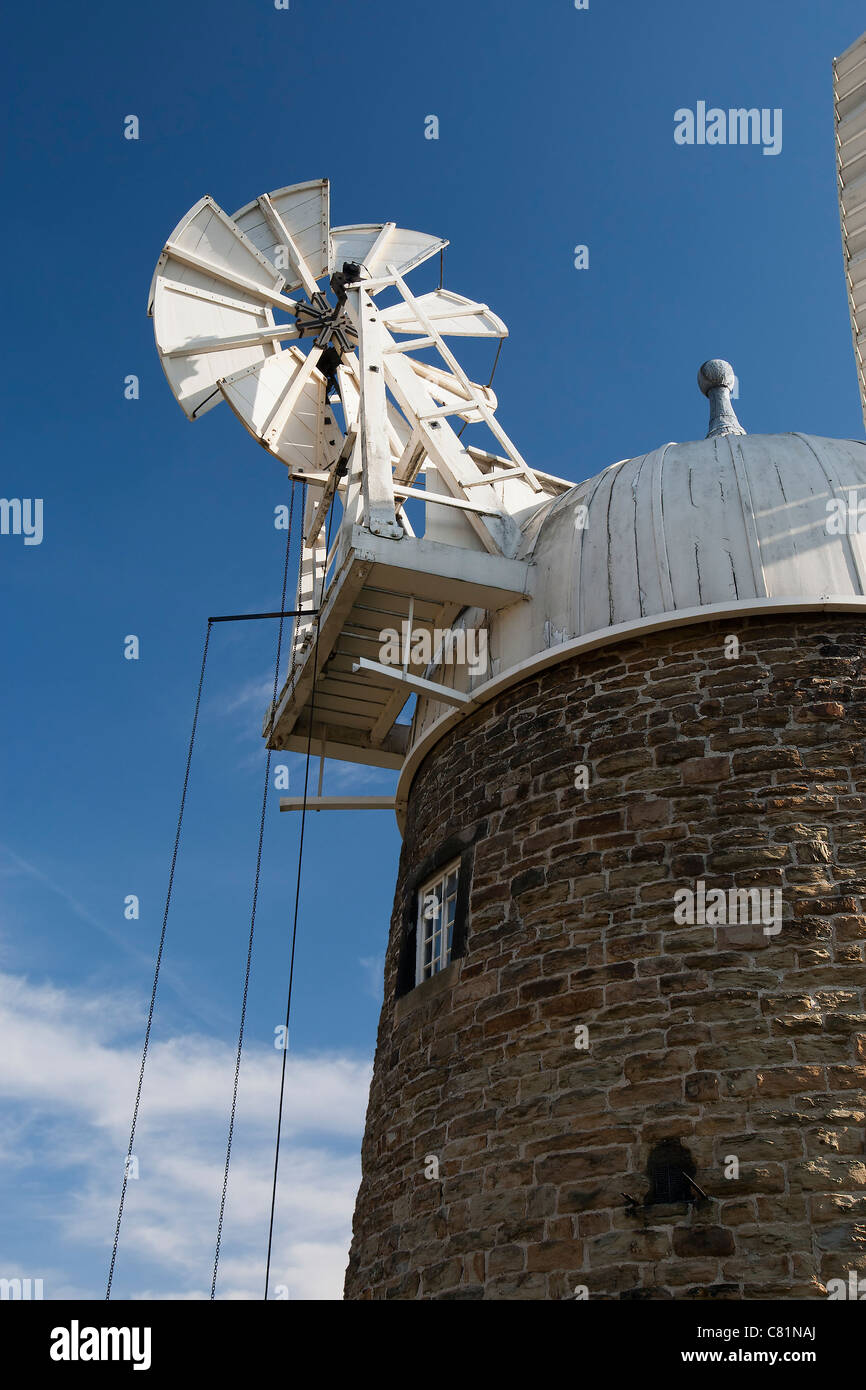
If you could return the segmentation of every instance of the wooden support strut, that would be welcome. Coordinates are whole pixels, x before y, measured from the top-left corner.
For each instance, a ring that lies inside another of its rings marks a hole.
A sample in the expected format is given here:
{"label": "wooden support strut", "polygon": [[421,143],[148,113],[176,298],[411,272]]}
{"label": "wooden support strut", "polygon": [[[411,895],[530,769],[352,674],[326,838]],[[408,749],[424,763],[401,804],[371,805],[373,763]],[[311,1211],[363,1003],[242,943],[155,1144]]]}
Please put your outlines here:
{"label": "wooden support strut", "polygon": [[401,539],[405,532],[396,518],[390,445],[387,427],[388,414],[385,380],[383,369],[383,341],[378,309],[362,287],[356,287],[348,291],[359,339],[360,395],[360,430],[362,449],[362,481],[366,527],[374,534],[387,538]]}
{"label": "wooden support strut", "polygon": [[312,546],[318,536],[334,498],[339,482],[341,471],[350,458],[353,451],[357,435],[355,429],[350,429],[344,441],[340,454],[329,472],[321,499],[317,507],[305,539],[308,546]]}
{"label": "wooden support strut", "polygon": [[268,288],[207,258],[192,252],[174,242],[167,242],[164,253],[192,268],[203,271],[219,281],[244,291],[264,303],[279,305],[292,314],[297,312],[299,302],[282,294],[275,288]]}
{"label": "wooden support strut", "polygon": [[[386,358],[388,384],[408,419],[414,421],[424,453],[431,458],[454,498],[462,497],[462,482],[482,477],[481,471],[471,459],[447,421],[421,422],[418,417],[435,403],[430,393],[434,389],[416,374],[411,363],[400,355]],[[519,529],[513,517],[507,513],[491,488],[489,495],[490,514],[483,517],[469,510],[466,517],[488,554],[513,554],[519,541]],[[423,455],[414,460],[404,457],[398,466],[401,478],[410,461],[414,473],[420,465]]]}
{"label": "wooden support strut", "polygon": [[405,301],[412,309],[422,330],[435,341],[437,350],[464,388],[493,435],[502,445],[512,462],[523,470],[526,481],[535,492],[542,492],[541,485],[494,415],[438,332],[433,323],[423,310],[394,266],[389,264],[387,269],[394,277],[394,283]]}
{"label": "wooden support strut", "polygon": [[256,200],[271,230],[286,248],[306,292],[311,297],[317,293],[318,287],[301,253],[283,220],[273,205],[268,194],[263,194]]}
{"label": "wooden support strut", "polygon": [[286,812],[306,809],[311,811],[328,810],[395,810],[397,800],[392,796],[317,796],[313,797],[281,797],[279,808],[281,812]]}
{"label": "wooden support strut", "polygon": [[353,672],[363,671],[373,673],[396,684],[403,684],[409,687],[411,691],[429,696],[436,700],[463,708],[476,708],[472,697],[461,691],[421,678],[399,668],[386,665],[361,657],[353,665]]}

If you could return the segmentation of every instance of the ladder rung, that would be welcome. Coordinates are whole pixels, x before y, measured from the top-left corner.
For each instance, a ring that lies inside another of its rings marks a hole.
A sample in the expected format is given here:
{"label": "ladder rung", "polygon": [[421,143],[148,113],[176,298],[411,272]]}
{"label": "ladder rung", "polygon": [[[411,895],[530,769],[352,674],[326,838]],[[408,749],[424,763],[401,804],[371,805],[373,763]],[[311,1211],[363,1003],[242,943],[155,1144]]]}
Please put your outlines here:
{"label": "ladder rung", "polygon": [[467,411],[467,407],[471,407],[473,402],[465,400],[454,404],[442,406],[434,410],[418,415],[419,421],[424,422],[436,419],[445,418],[451,415],[463,413]]}
{"label": "ladder rung", "polygon": [[435,346],[435,339],[429,336],[409,340],[404,342],[396,342],[390,345],[385,348],[385,354],[398,353],[403,353],[428,347]]}
{"label": "ladder rung", "polygon": [[464,488],[475,487],[515,477],[527,477],[527,469],[518,466],[512,469],[496,472],[492,472],[482,478],[462,483]]}

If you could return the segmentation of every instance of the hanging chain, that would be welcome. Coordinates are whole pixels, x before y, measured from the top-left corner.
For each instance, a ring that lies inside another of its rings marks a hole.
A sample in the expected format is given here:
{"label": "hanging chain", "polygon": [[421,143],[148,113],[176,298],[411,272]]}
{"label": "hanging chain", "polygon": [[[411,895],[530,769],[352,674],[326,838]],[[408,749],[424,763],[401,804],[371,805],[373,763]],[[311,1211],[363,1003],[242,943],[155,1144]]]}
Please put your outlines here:
{"label": "hanging chain", "polygon": [[315,583],[313,598],[316,611],[316,632],[313,659],[313,678],[305,766],[305,772],[295,897],[294,905],[285,1024],[285,1043],[282,1060],[271,1202],[266,1265],[265,1285],[263,1298],[267,1302],[273,1241],[273,1233],[286,1075],[286,1067],[296,942],[309,779],[309,774],[318,669],[318,653],[321,615],[326,584],[333,512],[333,507],[328,519],[323,567],[321,592],[317,605],[315,601]]}
{"label": "hanging chain", "polygon": [[[234,1077],[231,1109],[217,1232],[210,1300],[215,1300],[218,1270],[238,1095],[240,1070],[242,1057],[257,909],[272,750],[268,748],[266,758],[250,925]],[[295,480],[291,479],[291,487],[288,525],[280,608],[281,614],[285,609],[295,496]],[[273,687],[272,710],[276,709],[284,624],[282,616],[279,623]]]}

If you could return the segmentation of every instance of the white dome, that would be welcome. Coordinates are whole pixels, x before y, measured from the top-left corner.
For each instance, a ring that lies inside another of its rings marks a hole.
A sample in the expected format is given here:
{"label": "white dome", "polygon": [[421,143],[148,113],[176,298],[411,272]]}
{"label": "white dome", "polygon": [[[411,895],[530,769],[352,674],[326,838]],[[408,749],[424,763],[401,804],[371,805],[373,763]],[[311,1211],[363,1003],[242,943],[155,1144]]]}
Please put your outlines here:
{"label": "white dome", "polygon": [[[866,528],[866,443],[794,434],[777,435],[729,435],[662,447],[648,454],[613,465],[534,514],[525,527],[523,553],[535,566],[530,641],[538,651],[544,622],[560,642],[657,615],[721,604],[752,606],[754,600],[866,596],[866,535],[844,533],[836,534],[835,514],[853,505],[862,500]],[[512,609],[501,616],[508,625]]]}

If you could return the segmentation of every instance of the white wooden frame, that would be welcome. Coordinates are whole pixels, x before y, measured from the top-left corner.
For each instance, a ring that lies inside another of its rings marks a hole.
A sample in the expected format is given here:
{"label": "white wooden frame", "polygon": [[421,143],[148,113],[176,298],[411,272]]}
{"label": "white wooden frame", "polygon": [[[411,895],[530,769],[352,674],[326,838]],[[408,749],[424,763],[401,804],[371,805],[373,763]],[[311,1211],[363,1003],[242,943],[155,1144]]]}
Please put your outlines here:
{"label": "white wooden frame", "polygon": [[[459,885],[461,861],[459,857],[422,884],[417,891],[415,985],[420,984],[442,971],[451,962]],[[442,888],[439,912],[428,917],[429,907],[427,901],[438,887]],[[431,968],[429,972],[425,958],[428,940],[436,949],[431,951]],[[428,932],[427,924],[435,921],[437,916],[440,920],[437,928]],[[446,892],[450,878],[454,880],[453,893]],[[447,906],[453,904],[450,922],[448,921]],[[449,925],[451,930],[451,940],[447,939]]]}

